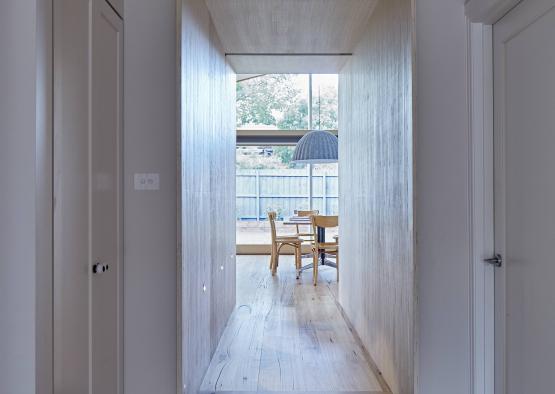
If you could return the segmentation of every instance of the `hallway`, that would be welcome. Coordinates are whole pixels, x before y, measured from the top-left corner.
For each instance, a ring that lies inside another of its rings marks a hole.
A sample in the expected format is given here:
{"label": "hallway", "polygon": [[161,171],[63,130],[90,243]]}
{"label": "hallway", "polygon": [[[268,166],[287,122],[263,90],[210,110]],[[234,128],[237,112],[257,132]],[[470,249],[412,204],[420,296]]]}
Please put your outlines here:
{"label": "hallway", "polygon": [[319,287],[313,287],[311,280],[311,271],[305,272],[300,280],[295,281],[292,256],[281,256],[277,277],[272,278],[268,270],[268,256],[237,256],[237,306],[230,319],[201,386],[201,393],[224,392],[282,391],[293,392],[349,392],[380,393],[384,391],[365,358],[364,352],[359,342],[350,331],[335,301],[337,286],[334,269],[325,268],[321,270]]}

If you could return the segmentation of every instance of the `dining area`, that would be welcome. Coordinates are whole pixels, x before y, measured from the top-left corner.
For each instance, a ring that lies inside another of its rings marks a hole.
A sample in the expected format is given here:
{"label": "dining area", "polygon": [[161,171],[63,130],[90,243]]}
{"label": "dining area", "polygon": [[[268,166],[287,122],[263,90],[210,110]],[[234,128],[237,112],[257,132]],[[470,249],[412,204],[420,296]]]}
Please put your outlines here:
{"label": "dining area", "polygon": [[[308,210],[295,210],[294,215],[284,221],[284,225],[295,226],[296,232],[292,235],[281,235],[277,233],[275,224],[276,212],[268,211],[268,219],[270,223],[271,235],[271,241],[270,270],[273,276],[276,275],[279,264],[280,252],[283,246],[288,245],[294,249],[296,279],[299,279],[303,271],[312,269],[312,280],[315,287],[318,283],[318,272],[319,266],[329,266],[335,268],[337,281],[339,280],[339,240],[337,232],[331,241],[326,239],[326,229],[339,229],[338,215],[320,215],[319,210],[310,209]],[[336,163],[338,159],[338,138],[329,131],[321,130],[312,130],[304,135],[297,143],[293,153],[292,162],[298,164],[308,164],[310,175],[314,164]],[[303,257],[307,257],[312,261],[303,266]],[[309,253],[303,253],[303,244],[307,245],[310,251]]]}
{"label": "dining area", "polygon": [[[336,278],[339,282],[339,236],[337,232],[339,225],[337,215],[320,215],[318,210],[295,210],[294,215],[289,217],[282,222],[283,226],[290,226],[294,228],[294,232],[278,233],[276,222],[277,215],[275,211],[268,211],[268,220],[270,224],[271,248],[269,268],[273,276],[277,274],[280,257],[287,250],[293,249],[296,279],[299,279],[304,271],[311,270],[313,286],[318,286],[318,273],[319,267],[326,266],[337,269]],[[303,265],[303,261],[309,261]],[[328,232],[328,238],[325,237]]]}

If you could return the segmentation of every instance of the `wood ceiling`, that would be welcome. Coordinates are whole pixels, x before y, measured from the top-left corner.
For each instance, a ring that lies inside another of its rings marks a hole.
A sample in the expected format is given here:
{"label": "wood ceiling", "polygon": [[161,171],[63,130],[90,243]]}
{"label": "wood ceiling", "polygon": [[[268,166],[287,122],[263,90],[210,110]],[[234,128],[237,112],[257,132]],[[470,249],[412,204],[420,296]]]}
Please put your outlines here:
{"label": "wood ceiling", "polygon": [[[238,73],[261,73],[278,72],[338,72],[356,45],[361,34],[365,30],[377,0],[206,0],[214,25],[231,64]],[[315,59],[309,57],[317,55]]]}

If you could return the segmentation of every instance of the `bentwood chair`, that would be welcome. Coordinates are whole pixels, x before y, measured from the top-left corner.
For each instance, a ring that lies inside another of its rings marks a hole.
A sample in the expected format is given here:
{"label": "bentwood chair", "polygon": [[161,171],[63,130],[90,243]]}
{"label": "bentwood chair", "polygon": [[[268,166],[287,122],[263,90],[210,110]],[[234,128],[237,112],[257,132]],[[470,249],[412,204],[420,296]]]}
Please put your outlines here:
{"label": "bentwood chair", "polygon": [[296,276],[298,280],[301,267],[301,248],[302,240],[295,235],[288,235],[278,236],[277,234],[275,220],[276,222],[276,212],[270,211],[272,212],[268,212],[268,218],[270,222],[271,230],[271,249],[270,268],[272,275],[275,275],[279,264],[279,255],[283,246],[288,245],[294,248],[295,259]]}
{"label": "bentwood chair", "polygon": [[[301,238],[302,242],[307,242],[314,243],[315,234],[312,230],[312,226],[311,225],[309,231],[305,232],[300,232],[300,226],[306,226],[302,224],[296,224],[297,237]],[[309,217],[320,214],[318,210],[295,210],[294,212],[296,216],[301,217]]]}
{"label": "bentwood chair", "polygon": [[[319,240],[316,236],[312,247],[313,261],[313,282],[315,287],[317,285],[318,275],[318,270],[319,258],[324,253],[326,258],[329,255],[334,256],[336,261],[335,265],[337,270],[337,281],[339,281],[339,244],[337,241],[331,242],[325,242],[325,240]],[[320,216],[316,215],[311,217],[311,220],[314,234],[317,234],[319,228],[334,228],[338,227],[338,216]]]}

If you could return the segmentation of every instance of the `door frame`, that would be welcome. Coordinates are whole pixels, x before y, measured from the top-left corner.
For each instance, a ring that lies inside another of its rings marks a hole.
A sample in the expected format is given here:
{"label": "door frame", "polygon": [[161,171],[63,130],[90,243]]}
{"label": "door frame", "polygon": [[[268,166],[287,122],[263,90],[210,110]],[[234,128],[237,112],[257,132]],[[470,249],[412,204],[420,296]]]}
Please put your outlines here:
{"label": "door frame", "polygon": [[54,11],[53,0],[37,1],[36,18],[36,105],[35,110],[36,120],[36,178],[35,182],[36,190],[36,262],[35,286],[36,324],[35,330],[36,348],[36,366],[35,385],[44,394],[52,394],[54,390],[54,369],[52,361],[54,352],[53,333],[53,313],[54,309],[53,294],[53,250],[54,246],[53,231],[54,208],[53,179],[54,109],[53,105],[54,79]]}
{"label": "door frame", "polygon": [[494,254],[494,169],[495,165],[494,146],[494,75],[493,52],[493,25],[519,4],[523,0],[469,0],[465,5],[465,12],[467,16],[467,85],[470,149],[469,154],[470,186],[469,201],[470,205],[471,275],[470,303],[471,309],[470,321],[471,343],[471,394],[494,394],[499,371],[496,350],[496,334],[495,323],[496,319],[495,300],[495,267],[484,264],[483,259]]}
{"label": "door frame", "polygon": [[495,291],[494,266],[484,264],[484,259],[493,255],[494,245],[494,217],[493,194],[494,190],[493,175],[494,171],[493,140],[494,131],[493,115],[493,44],[492,25],[471,22],[467,18],[467,64],[469,130],[470,148],[469,152],[470,194],[470,229],[471,255],[470,270],[471,284],[470,295],[471,319],[470,323],[471,343],[471,394],[494,394],[495,359],[494,297]]}

